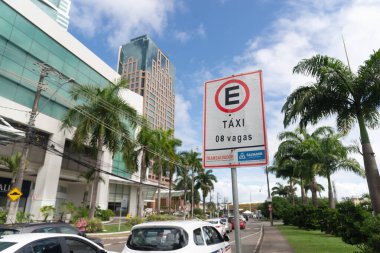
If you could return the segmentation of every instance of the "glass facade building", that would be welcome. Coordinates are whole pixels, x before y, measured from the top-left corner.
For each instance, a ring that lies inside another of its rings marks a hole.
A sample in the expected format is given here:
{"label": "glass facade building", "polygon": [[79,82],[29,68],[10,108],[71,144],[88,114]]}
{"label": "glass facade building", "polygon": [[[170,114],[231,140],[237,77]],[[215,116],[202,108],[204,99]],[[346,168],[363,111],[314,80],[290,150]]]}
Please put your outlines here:
{"label": "glass facade building", "polygon": [[[51,19],[51,15],[40,7],[37,2],[41,3],[45,1],[0,0],[0,115],[18,129],[26,130],[30,112],[33,104],[42,68],[47,69],[35,124],[35,134],[41,142],[41,147],[31,149],[25,181],[29,188],[28,194],[25,194],[19,206],[20,210],[33,214],[37,220],[40,215],[39,208],[45,205],[52,205],[56,207],[58,213],[61,202],[69,200],[80,206],[86,186],[85,180],[80,175],[89,169],[75,160],[95,165],[94,157],[88,152],[84,151],[80,153],[71,150],[69,145],[72,134],[60,130],[62,119],[68,108],[75,106],[69,95],[71,87],[78,84],[91,84],[100,88],[121,77],[118,73],[107,65],[66,31]],[[105,183],[99,187],[97,204],[105,210],[110,205],[116,208],[120,205],[122,199],[130,199],[131,215],[135,211],[136,187],[132,181],[104,175]],[[126,174],[124,164],[117,159],[113,160],[112,154],[105,150],[103,156],[102,170],[112,173],[113,169],[123,172],[123,177],[130,179],[134,175]],[[9,143],[0,147],[0,155],[10,156],[23,148],[23,143]],[[129,91],[127,99],[136,110],[142,113],[142,97]],[[6,189],[11,173],[4,168],[0,166],[0,180],[1,188]],[[60,6],[65,1],[51,0],[52,5]],[[0,194],[0,205],[6,202]]]}
{"label": "glass facade building", "polygon": [[69,13],[71,5],[71,0],[31,0],[32,2],[47,14],[51,18],[67,30],[69,23]]}
{"label": "glass facade building", "polygon": [[120,47],[119,52],[118,72],[122,77],[128,80],[131,90],[143,96],[144,100],[144,114],[153,128],[174,129],[175,92],[174,91],[175,68],[168,58],[161,50],[147,35],[144,35],[133,39],[128,43]]}

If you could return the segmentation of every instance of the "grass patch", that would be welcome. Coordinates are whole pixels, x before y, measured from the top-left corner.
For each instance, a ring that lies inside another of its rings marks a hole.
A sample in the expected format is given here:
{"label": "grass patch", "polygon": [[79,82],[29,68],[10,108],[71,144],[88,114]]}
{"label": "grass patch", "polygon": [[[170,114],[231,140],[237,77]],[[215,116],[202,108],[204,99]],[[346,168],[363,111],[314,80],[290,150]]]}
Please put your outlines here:
{"label": "grass patch", "polygon": [[[101,232],[108,233],[115,232],[119,232],[119,225],[117,224],[103,224],[103,231]],[[123,223],[121,223],[120,228],[120,232],[125,231],[129,231],[131,230],[131,226],[130,225],[126,225],[124,221],[124,225]]]}
{"label": "grass patch", "polygon": [[277,226],[277,227],[288,241],[296,253],[353,253],[359,249],[354,246],[344,243],[340,237],[336,237],[331,235],[327,235],[318,231],[313,230],[309,231],[303,230],[293,226]]}

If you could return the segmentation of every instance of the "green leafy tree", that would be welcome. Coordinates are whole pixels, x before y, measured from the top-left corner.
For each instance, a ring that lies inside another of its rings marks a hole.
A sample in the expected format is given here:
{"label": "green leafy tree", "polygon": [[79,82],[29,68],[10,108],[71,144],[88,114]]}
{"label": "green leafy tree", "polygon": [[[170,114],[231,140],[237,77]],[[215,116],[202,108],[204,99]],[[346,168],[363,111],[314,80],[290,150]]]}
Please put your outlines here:
{"label": "green leafy tree", "polygon": [[201,162],[200,153],[199,153],[192,150],[190,152],[186,151],[181,153],[184,159],[184,165],[189,167],[191,170],[191,217],[195,216],[193,211],[194,209],[195,198],[194,200],[195,194],[194,188],[195,182],[195,173],[200,173],[203,169]]}
{"label": "green leafy tree", "polygon": [[302,74],[315,78],[315,82],[309,85],[300,87],[293,91],[288,97],[282,108],[282,112],[284,112],[284,125],[287,126],[299,120],[300,127],[304,127],[308,124],[315,124],[326,117],[335,116],[337,125],[339,131],[346,133],[350,131],[357,121],[360,131],[360,137],[366,177],[373,207],[376,214],[380,213],[380,176],[372,147],[368,133],[367,128],[373,128],[379,125],[380,87],[380,50],[377,50],[361,65],[356,74],[346,65],[337,59],[326,56],[318,55],[312,57],[301,61],[294,67],[293,72],[297,74]]}
{"label": "green leafy tree", "polygon": [[289,193],[287,188],[285,188],[287,187],[278,182],[276,182],[276,186],[272,187],[272,189],[271,196],[275,196],[277,195],[281,197],[287,197]]}
{"label": "green leafy tree", "polygon": [[[4,156],[0,156],[0,164],[1,164],[9,169],[12,174],[11,185],[11,189],[14,188],[16,180],[17,173],[19,170],[21,162],[22,154],[19,152],[17,152],[17,153],[13,155],[8,157]],[[7,199],[6,208],[8,208],[10,203],[10,201],[11,200]]]}
{"label": "green leafy tree", "polygon": [[203,215],[205,215],[206,202],[206,198],[209,193],[214,189],[214,182],[217,182],[217,178],[216,177],[213,173],[212,170],[207,170],[200,173],[195,177],[195,181],[196,181],[195,187],[198,191],[199,188],[202,192],[203,208]]}
{"label": "green leafy tree", "polygon": [[[90,187],[93,182],[95,178],[95,170],[93,169],[91,169],[84,173],[81,173],[80,176],[81,177],[85,180],[85,191],[83,195],[82,204],[83,207],[86,207],[88,202],[88,197],[90,189]],[[105,183],[105,181],[100,175],[99,177],[99,181]]]}
{"label": "green leafy tree", "polygon": [[118,95],[120,90],[127,87],[127,82],[123,80],[113,84],[109,84],[103,87],[97,87],[90,85],[74,85],[70,92],[71,98],[79,103],[74,107],[69,109],[62,120],[62,129],[70,130],[76,127],[73,138],[73,142],[76,146],[89,145],[97,151],[97,155],[95,173],[93,183],[94,185],[92,197],[90,203],[90,208],[89,217],[94,219],[98,189],[100,182],[100,176],[101,164],[103,153],[103,148],[107,148],[113,154],[121,150],[121,146],[125,142],[124,138],[130,139],[132,133],[137,121],[136,111]]}

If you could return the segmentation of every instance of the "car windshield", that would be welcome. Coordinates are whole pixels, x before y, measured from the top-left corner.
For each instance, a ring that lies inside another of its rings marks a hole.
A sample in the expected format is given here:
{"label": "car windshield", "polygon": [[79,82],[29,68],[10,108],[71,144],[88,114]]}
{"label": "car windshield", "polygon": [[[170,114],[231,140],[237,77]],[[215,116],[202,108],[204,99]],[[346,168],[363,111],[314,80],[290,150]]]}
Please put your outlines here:
{"label": "car windshield", "polygon": [[0,228],[0,236],[3,235],[18,234],[20,231],[14,229]]}
{"label": "car windshield", "polygon": [[0,242],[0,251],[2,251],[10,247],[15,244],[17,243],[15,242]]}
{"label": "car windshield", "polygon": [[186,232],[181,228],[157,227],[146,227],[148,228],[143,228],[133,229],[132,233],[127,242],[127,247],[134,250],[147,251],[167,251],[176,250],[182,248],[186,246],[188,241],[188,236]]}

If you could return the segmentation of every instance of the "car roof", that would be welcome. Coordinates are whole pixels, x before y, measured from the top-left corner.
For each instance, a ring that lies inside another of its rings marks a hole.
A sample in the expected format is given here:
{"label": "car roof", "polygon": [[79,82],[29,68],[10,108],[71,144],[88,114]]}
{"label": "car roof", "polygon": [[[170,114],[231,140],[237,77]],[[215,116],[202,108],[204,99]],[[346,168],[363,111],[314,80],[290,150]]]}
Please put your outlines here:
{"label": "car roof", "polygon": [[0,237],[0,242],[21,242],[21,241],[25,243],[31,242],[35,240],[47,238],[58,237],[72,237],[79,238],[83,240],[84,238],[80,236],[71,234],[48,233],[27,233],[25,234],[18,234],[4,235]]}
{"label": "car roof", "polygon": [[40,227],[49,226],[71,226],[70,224],[62,222],[43,222],[41,223],[22,223],[8,224],[4,224],[0,226],[0,228],[8,228],[12,229],[17,228],[36,227],[42,226]]}
{"label": "car roof", "polygon": [[206,221],[219,221],[222,219],[220,218],[214,218],[205,220]]}
{"label": "car roof", "polygon": [[132,228],[133,229],[151,227],[181,227],[185,229],[186,230],[192,230],[197,228],[201,226],[210,226],[210,223],[204,221],[192,220],[187,220],[185,221],[161,221],[149,222],[136,225]]}

